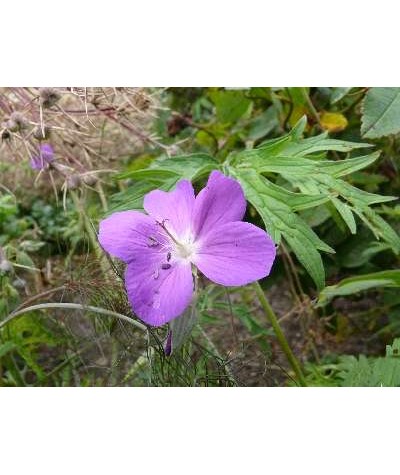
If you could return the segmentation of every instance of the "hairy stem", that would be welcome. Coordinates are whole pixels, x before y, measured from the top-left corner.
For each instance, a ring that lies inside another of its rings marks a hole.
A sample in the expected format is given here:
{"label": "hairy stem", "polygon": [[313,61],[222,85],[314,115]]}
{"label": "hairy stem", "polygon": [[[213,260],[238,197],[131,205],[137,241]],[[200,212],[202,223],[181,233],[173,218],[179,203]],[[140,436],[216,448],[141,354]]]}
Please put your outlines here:
{"label": "hairy stem", "polygon": [[289,362],[301,386],[307,386],[302,370],[298,361],[292,351],[280,326],[277,318],[265,295],[263,290],[258,281],[254,285],[255,290],[266,316],[272,326],[279,343]]}

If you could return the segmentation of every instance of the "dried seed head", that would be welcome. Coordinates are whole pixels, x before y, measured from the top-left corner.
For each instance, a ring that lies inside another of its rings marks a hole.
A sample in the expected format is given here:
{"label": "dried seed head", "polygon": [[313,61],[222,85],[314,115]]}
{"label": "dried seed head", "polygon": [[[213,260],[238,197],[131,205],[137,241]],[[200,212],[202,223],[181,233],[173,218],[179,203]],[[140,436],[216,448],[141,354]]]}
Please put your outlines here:
{"label": "dried seed head", "polygon": [[49,108],[56,104],[61,97],[60,93],[54,88],[50,87],[42,87],[44,88],[39,88],[39,96],[40,104],[41,104],[43,108]]}
{"label": "dried seed head", "polygon": [[22,130],[27,127],[27,121],[24,117],[20,112],[13,112],[10,117],[10,118],[6,123],[5,125],[9,132],[17,132]]}
{"label": "dried seed head", "polygon": [[88,175],[83,175],[82,179],[83,179],[84,184],[88,185],[89,186],[94,186],[97,182],[98,181],[95,175],[93,174],[86,174]]}
{"label": "dried seed head", "polygon": [[43,128],[39,126],[35,128],[33,132],[33,137],[39,141],[46,140],[50,137],[50,133],[51,131],[50,127],[46,126],[45,126]]}
{"label": "dried seed head", "polygon": [[134,103],[137,108],[143,111],[144,111],[148,110],[151,104],[151,102],[147,95],[144,92],[140,91],[141,92],[137,92],[134,96]]}
{"label": "dried seed head", "polygon": [[70,175],[67,180],[67,187],[72,190],[78,188],[81,184],[81,179],[79,175],[73,174],[74,175]]}

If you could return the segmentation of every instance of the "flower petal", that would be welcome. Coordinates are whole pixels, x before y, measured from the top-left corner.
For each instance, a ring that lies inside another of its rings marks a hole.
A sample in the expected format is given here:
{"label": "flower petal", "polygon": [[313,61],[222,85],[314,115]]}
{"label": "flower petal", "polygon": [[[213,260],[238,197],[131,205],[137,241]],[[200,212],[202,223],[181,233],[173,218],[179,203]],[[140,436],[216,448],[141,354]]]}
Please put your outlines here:
{"label": "flower petal", "polygon": [[167,219],[166,226],[170,231],[172,229],[178,237],[183,235],[190,231],[192,214],[195,200],[193,187],[189,180],[182,180],[177,183],[175,190],[168,192],[157,190],[152,191],[144,196],[144,208],[148,214],[152,216],[157,221],[161,222]]}
{"label": "flower petal", "polygon": [[276,255],[275,244],[266,232],[260,228],[245,222],[232,222],[218,226],[208,233],[200,242],[200,248],[193,262],[206,277],[218,284],[229,286],[237,286],[244,285],[262,278],[269,274]]}
{"label": "flower petal", "polygon": [[162,251],[166,254],[166,250],[170,245],[167,237],[160,226],[156,224],[154,219],[142,213],[135,211],[126,211],[115,213],[100,222],[98,239],[102,247],[110,254],[128,263],[134,260],[144,252],[152,252],[156,254]]}
{"label": "flower petal", "polygon": [[177,317],[182,314],[189,305],[193,295],[193,279],[190,263],[178,262],[172,263],[170,268],[164,269],[157,266],[157,262],[149,260],[149,255],[144,255],[134,262],[128,265],[125,275],[125,284],[129,299],[133,309],[140,319],[152,326],[160,326]]}
{"label": "flower petal", "polygon": [[246,209],[246,202],[243,191],[240,184],[236,180],[227,177],[218,171],[213,171],[210,175],[206,187],[200,192],[196,198],[193,215],[193,223],[194,231],[197,236],[207,234],[214,226],[229,222],[242,220]]}

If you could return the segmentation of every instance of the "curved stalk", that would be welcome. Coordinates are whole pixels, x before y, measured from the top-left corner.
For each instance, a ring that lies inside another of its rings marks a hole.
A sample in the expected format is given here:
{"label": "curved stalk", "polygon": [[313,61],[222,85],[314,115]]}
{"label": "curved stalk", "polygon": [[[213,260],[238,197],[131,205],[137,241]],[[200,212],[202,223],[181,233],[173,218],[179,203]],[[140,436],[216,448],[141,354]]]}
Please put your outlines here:
{"label": "curved stalk", "polygon": [[22,314],[30,312],[36,310],[48,309],[55,308],[62,309],[85,310],[100,314],[114,317],[127,322],[138,328],[143,331],[147,332],[147,327],[139,322],[122,314],[108,310],[98,307],[88,305],[84,305],[75,303],[45,303],[24,308],[12,313],[4,320],[0,322],[0,329],[8,323]]}
{"label": "curved stalk", "polygon": [[307,386],[300,364],[295,356],[292,351],[280,326],[277,318],[265,295],[263,290],[258,281],[254,285],[255,290],[267,318],[272,326],[279,343],[287,358],[289,363],[297,377],[298,381],[301,386]]}

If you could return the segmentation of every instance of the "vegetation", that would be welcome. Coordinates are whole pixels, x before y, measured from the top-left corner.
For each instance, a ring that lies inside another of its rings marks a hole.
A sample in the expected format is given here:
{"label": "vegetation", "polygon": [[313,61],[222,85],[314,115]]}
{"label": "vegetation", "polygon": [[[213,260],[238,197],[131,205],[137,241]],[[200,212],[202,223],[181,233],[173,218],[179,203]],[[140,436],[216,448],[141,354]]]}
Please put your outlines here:
{"label": "vegetation", "polygon": [[[12,88],[0,90],[0,386],[289,386],[400,386],[400,269],[399,141],[400,127],[400,88],[228,88],[152,88]],[[188,179],[200,191],[212,170],[218,170],[240,182],[248,202],[245,220],[265,229],[277,245],[277,256],[270,276],[256,284],[232,288],[215,285],[200,275],[196,297],[188,311],[165,327],[147,327],[134,315],[124,290],[124,264],[105,253],[97,241],[98,222],[116,211],[143,210],[143,196],[155,188],[170,192],[181,178]],[[44,160],[42,146],[49,143],[55,153]],[[175,335],[170,353],[165,351],[169,330]]]}

